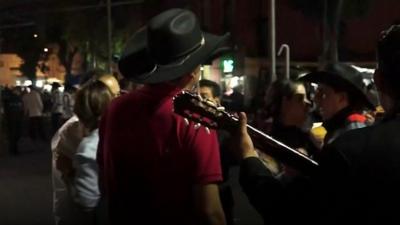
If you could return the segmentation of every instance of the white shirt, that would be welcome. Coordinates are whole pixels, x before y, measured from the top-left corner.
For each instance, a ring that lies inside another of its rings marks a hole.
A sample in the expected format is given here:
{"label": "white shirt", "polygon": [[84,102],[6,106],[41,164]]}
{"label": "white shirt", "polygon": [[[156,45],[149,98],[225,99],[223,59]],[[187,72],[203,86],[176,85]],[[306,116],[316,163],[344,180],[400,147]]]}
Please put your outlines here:
{"label": "white shirt", "polygon": [[24,95],[23,95],[22,99],[24,106],[25,113],[30,117],[37,117],[42,116],[43,110],[43,105],[41,97],[38,91],[32,89],[30,92]]}
{"label": "white shirt", "polygon": [[74,114],[73,109],[74,111],[74,103],[75,105],[74,95],[70,94],[72,93],[64,92],[63,97],[63,113],[62,117],[67,119],[72,117]]}
{"label": "white shirt", "polygon": [[74,115],[62,125],[60,129],[55,133],[51,141],[51,148],[56,157],[60,153],[66,156],[72,160],[83,137],[84,136],[83,131],[83,125],[79,121],[78,116]]}
{"label": "white shirt", "polygon": [[52,174],[53,196],[53,211],[56,224],[71,224],[78,225],[82,224],[89,225],[91,220],[88,215],[81,210],[75,203],[69,191],[69,189],[62,178],[61,173],[56,167],[56,160],[59,154],[61,154],[73,160],[74,156],[83,137],[83,131],[82,126],[77,117],[73,116],[61,126],[61,128],[56,132],[51,141],[52,159]]}
{"label": "white shirt", "polygon": [[56,90],[52,92],[52,113],[56,113],[63,114],[64,112],[63,95],[64,94],[60,92],[62,91]]}
{"label": "white shirt", "polygon": [[75,202],[87,210],[93,210],[97,205],[100,199],[100,193],[98,183],[98,165],[96,159],[98,145],[99,139],[98,129],[94,129],[86,138],[85,136],[79,146],[74,158],[73,163],[75,174],[72,184],[71,192],[72,192]]}

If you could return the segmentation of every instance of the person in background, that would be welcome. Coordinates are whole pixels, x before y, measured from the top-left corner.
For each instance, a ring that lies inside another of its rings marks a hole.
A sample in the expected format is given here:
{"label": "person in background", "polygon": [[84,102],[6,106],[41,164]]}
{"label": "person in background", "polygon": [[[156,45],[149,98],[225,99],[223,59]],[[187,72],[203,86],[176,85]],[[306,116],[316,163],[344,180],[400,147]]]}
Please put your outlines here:
{"label": "person in background", "polygon": [[[51,142],[52,156],[52,172],[53,194],[53,212],[55,221],[57,225],[81,224],[86,221],[81,219],[86,217],[86,215],[76,204],[70,193],[70,185],[66,185],[72,183],[72,178],[75,174],[75,170],[73,166],[73,160],[78,149],[78,147],[85,135],[83,124],[79,120],[75,114],[67,121],[60,128],[53,137]],[[118,82],[113,76],[105,74],[100,71],[91,71],[82,81],[82,85],[101,79],[111,92],[113,96],[119,94]]]}
{"label": "person in background", "polygon": [[[269,129],[265,131],[274,138],[292,148],[312,158],[317,153],[318,149],[314,144],[310,132],[304,129],[305,124],[309,115],[309,111],[311,104],[307,97],[306,89],[303,83],[286,79],[281,79],[274,82],[269,89],[265,97],[265,105],[263,121],[269,121]],[[260,157],[273,173],[275,175],[281,179],[285,179],[289,182],[293,179],[297,179],[296,172],[291,168],[284,164],[283,164],[264,152],[259,151]]]}
{"label": "person in background", "polygon": [[361,128],[366,126],[366,117],[362,114],[365,108],[374,109],[374,105],[367,92],[366,86],[363,81],[363,75],[354,68],[348,65],[340,63],[328,64],[323,70],[307,74],[299,79],[302,81],[315,83],[319,84],[314,99],[323,121],[323,126],[327,132],[324,138],[324,144],[328,144],[334,141],[337,137],[351,129]]}
{"label": "person in background", "polygon": [[211,131],[186,120],[173,112],[173,97],[183,90],[192,90],[197,85],[200,75],[200,65],[209,58],[218,47],[223,44],[228,36],[217,36],[203,32],[194,13],[185,9],[170,9],[152,18],[147,25],[134,34],[124,51],[119,62],[119,70],[123,76],[135,82],[145,84],[142,88],[120,97],[112,102],[101,121],[98,157],[102,190],[109,202],[110,224],[121,224],[134,220],[140,224],[173,224],[177,225],[196,224],[226,224],[219,197],[218,184],[222,179],[217,136],[215,131]]}
{"label": "person in background", "polygon": [[63,95],[62,100],[63,98],[63,105],[62,124],[63,124],[74,115],[73,111],[75,100],[75,94],[77,90],[77,88],[69,84],[65,84],[64,92]]}
{"label": "person in background", "polygon": [[259,160],[251,140],[247,132],[245,114],[241,114],[237,149],[242,161],[241,166],[240,183],[253,205],[264,218],[265,223],[278,224],[309,224],[313,225],[332,224],[366,224],[371,225],[390,224],[400,224],[397,207],[392,207],[400,201],[400,171],[399,167],[400,163],[399,141],[400,127],[400,91],[398,87],[400,83],[400,25],[395,25],[382,33],[377,46],[377,52],[378,66],[374,75],[380,101],[385,111],[385,118],[379,123],[368,127],[347,131],[331,142],[325,145],[320,157],[318,170],[311,174],[311,181],[307,187],[303,189],[290,190],[271,175],[270,171]]}
{"label": "person in background", "polygon": [[62,116],[64,113],[63,94],[60,89],[61,85],[57,82],[53,82],[52,85],[51,95],[52,105],[51,115],[52,127],[52,134],[56,132],[63,123]]}
{"label": "person in background", "polygon": [[[218,130],[218,139],[220,146],[220,154],[222,171],[223,181],[219,185],[219,192],[223,209],[224,211],[226,223],[228,225],[234,225],[234,200],[233,195],[232,188],[229,182],[230,167],[235,164],[235,159],[230,150],[230,146],[231,136],[227,131],[222,130]],[[202,98],[212,102],[215,106],[220,107],[221,103],[220,99],[222,94],[221,89],[218,83],[210,80],[203,79],[199,81],[199,93]]]}
{"label": "person in background", "polygon": [[[95,221],[100,221],[106,211],[101,209],[99,205],[101,198],[98,182],[98,168],[96,160],[98,141],[98,124],[102,115],[106,108],[113,98],[118,97],[120,92],[118,84],[109,89],[111,83],[116,84],[116,79],[112,80],[108,77],[114,77],[111,75],[102,76],[97,80],[90,82],[85,85],[77,92],[76,99],[76,103],[74,111],[83,127],[84,137],[80,143],[73,159],[73,172],[72,176],[68,178],[70,186],[70,193],[75,201],[86,214],[88,220],[86,224],[99,224]],[[105,221],[107,218],[103,218]]]}
{"label": "person in background", "polygon": [[29,135],[32,141],[37,142],[39,139],[46,140],[46,135],[43,128],[43,104],[42,99],[40,94],[33,85],[29,85],[29,91],[21,97],[23,102],[25,115],[28,116],[29,120]]}

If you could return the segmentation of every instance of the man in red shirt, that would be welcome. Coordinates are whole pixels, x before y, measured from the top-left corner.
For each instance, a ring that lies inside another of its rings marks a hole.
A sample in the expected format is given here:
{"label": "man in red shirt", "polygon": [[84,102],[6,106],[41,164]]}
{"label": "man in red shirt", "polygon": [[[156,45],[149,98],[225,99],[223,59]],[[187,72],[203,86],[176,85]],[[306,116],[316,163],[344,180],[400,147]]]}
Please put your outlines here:
{"label": "man in red shirt", "polygon": [[191,11],[180,9],[171,9],[156,16],[133,36],[126,48],[119,63],[119,69],[125,77],[135,82],[145,84],[142,88],[120,97],[113,102],[101,120],[98,159],[102,188],[108,203],[111,224],[123,224],[130,221],[140,224],[225,224],[224,217],[219,198],[217,183],[222,180],[219,152],[219,146],[215,132],[196,125],[173,113],[172,97],[183,90],[190,90],[197,84],[200,74],[199,65],[210,57],[226,39],[227,35],[221,37],[202,32],[195,16]]}

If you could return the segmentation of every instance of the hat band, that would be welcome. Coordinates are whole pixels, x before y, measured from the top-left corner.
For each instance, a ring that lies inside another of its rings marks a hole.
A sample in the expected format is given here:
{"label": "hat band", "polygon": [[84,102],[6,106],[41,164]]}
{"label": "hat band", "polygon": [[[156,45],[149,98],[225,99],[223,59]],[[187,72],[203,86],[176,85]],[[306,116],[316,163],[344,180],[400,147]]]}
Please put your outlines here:
{"label": "hat band", "polygon": [[[180,66],[184,64],[191,56],[202,48],[205,44],[205,39],[203,35],[202,38],[200,42],[192,50],[181,60],[168,64],[162,65],[164,64],[159,64],[155,63],[153,69],[149,71],[138,76],[142,77],[140,78],[144,80],[146,79],[158,69],[161,68],[168,68]],[[143,77],[140,76],[145,76]]]}

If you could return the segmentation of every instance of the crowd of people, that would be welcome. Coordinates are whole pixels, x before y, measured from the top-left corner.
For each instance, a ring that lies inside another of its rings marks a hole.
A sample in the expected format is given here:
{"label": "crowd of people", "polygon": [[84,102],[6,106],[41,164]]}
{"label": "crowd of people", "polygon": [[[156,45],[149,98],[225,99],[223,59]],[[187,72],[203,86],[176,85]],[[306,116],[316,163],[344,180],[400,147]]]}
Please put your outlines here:
{"label": "crowd of people", "polygon": [[[5,133],[7,136],[9,153],[13,155],[19,154],[18,143],[23,133],[23,127],[28,127],[28,137],[35,143],[48,141],[49,138],[59,127],[62,124],[72,116],[72,110],[74,103],[74,98],[73,96],[76,88],[66,86],[64,92],[60,91],[61,85],[56,82],[52,84],[52,88],[50,92],[45,89],[37,87],[33,85],[25,86],[5,87],[1,89],[2,122],[2,126],[5,127]],[[48,126],[46,122],[47,119],[52,120]],[[45,128],[51,125],[50,132]]]}
{"label": "crowd of people", "polygon": [[[125,224],[128,220],[140,224],[213,224],[234,224],[234,200],[229,181],[229,169],[234,165],[240,167],[240,184],[251,205],[257,210],[267,224],[399,224],[395,205],[399,199],[400,163],[398,133],[400,127],[399,120],[400,46],[400,26],[394,26],[383,32],[377,47],[378,66],[374,78],[380,102],[371,98],[370,88],[364,83],[362,74],[353,67],[341,63],[329,64],[319,71],[309,73],[296,79],[276,80],[266,92],[264,98],[251,114],[252,120],[248,121],[241,102],[227,103],[223,99],[221,88],[218,83],[210,80],[200,80],[200,64],[214,57],[219,48],[225,45],[229,35],[218,36],[202,31],[195,15],[187,9],[170,9],[154,17],[130,39],[119,61],[119,69],[125,80],[121,82],[112,75],[104,73],[92,73],[77,87],[65,86],[64,92],[60,92],[60,84],[54,82],[51,94],[49,111],[52,127],[52,171],[54,198],[54,217],[57,224]],[[11,153],[16,154],[22,118],[28,116],[31,139],[46,138],[41,125],[45,106],[43,94],[32,85],[28,90],[19,87],[3,90],[2,95],[4,112]],[[174,113],[173,98],[184,90],[196,92],[214,106],[223,107],[239,117],[235,132],[209,129]],[[274,147],[278,151],[280,146],[269,145],[256,148],[247,130],[247,122],[319,164],[313,171],[304,171],[269,154]],[[137,84],[126,90],[123,86],[130,82]],[[377,111],[378,104],[386,112]],[[312,87],[315,83],[318,87],[315,91]]]}

